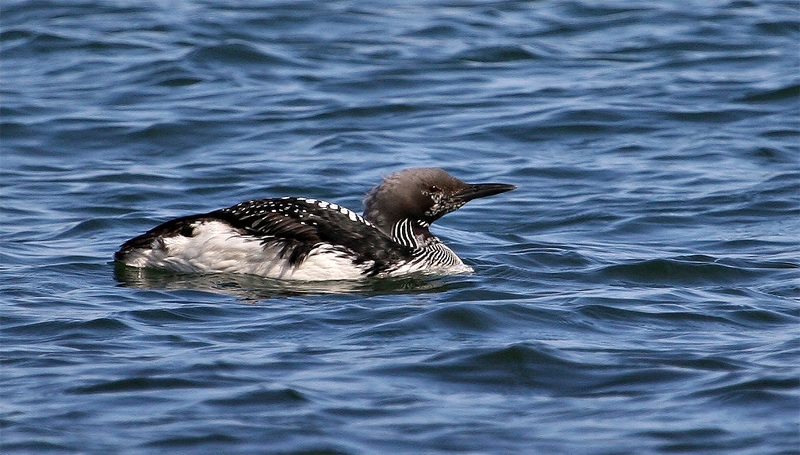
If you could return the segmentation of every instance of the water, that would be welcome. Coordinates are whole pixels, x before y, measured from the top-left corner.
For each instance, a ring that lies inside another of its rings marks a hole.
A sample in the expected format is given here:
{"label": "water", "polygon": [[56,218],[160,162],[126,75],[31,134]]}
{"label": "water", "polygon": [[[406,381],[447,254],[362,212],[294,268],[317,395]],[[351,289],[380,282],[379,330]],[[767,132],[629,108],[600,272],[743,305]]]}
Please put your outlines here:
{"label": "water", "polygon": [[[482,2],[124,2],[10,1],[2,5],[2,129],[2,295],[0,444],[3,453],[528,454],[796,454],[800,445],[800,71],[800,8],[796,1]],[[330,200],[360,211],[363,194],[389,172],[416,165],[440,166],[466,181],[516,183],[518,190],[471,203],[435,224],[433,230],[477,270],[473,275],[442,278],[292,285],[252,277],[175,275],[116,268],[109,260],[120,243],[169,218],[221,208],[249,198],[297,195]]]}

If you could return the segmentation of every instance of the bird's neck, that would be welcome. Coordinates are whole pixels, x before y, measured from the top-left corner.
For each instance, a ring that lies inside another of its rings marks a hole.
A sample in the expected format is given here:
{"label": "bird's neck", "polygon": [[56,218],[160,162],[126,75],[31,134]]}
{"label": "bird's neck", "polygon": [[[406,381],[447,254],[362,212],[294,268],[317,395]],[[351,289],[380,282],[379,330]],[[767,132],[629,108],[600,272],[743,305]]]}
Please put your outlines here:
{"label": "bird's neck", "polygon": [[440,243],[439,239],[429,232],[429,224],[419,220],[414,220],[406,218],[394,223],[391,227],[389,234],[395,241],[401,244],[415,249],[428,247],[435,243]]}

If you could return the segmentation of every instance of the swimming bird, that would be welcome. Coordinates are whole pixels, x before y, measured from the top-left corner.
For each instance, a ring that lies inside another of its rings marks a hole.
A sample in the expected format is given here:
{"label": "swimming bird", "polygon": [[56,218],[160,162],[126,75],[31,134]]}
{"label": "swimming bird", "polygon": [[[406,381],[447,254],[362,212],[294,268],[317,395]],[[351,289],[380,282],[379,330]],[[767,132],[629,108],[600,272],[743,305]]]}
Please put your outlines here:
{"label": "swimming bird", "polygon": [[418,272],[433,274],[469,273],[473,270],[429,230],[430,225],[444,215],[456,210],[471,200],[514,190],[516,186],[496,183],[468,184],[437,168],[411,168],[391,174],[365,196],[363,216],[337,204],[311,198],[289,197],[253,200],[215,211],[173,219],[123,243],[114,256],[116,261],[134,267],[164,269],[183,272],[243,273],[288,280],[345,280],[369,277],[389,277]]}

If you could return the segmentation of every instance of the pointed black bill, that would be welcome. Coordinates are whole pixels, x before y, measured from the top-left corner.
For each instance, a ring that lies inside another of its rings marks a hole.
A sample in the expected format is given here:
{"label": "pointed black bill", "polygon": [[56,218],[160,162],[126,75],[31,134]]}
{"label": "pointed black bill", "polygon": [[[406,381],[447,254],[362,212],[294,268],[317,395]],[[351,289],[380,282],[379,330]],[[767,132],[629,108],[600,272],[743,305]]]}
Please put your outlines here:
{"label": "pointed black bill", "polygon": [[455,194],[454,198],[465,203],[473,199],[485,197],[513,190],[517,188],[516,186],[507,184],[491,183],[486,183],[484,184],[471,184],[466,187]]}

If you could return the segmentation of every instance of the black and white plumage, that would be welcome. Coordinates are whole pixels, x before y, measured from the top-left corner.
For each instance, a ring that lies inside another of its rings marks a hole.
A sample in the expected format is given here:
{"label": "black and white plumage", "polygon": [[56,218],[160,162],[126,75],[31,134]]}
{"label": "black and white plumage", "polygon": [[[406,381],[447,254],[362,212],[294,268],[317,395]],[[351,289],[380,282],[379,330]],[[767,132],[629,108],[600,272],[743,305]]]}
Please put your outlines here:
{"label": "black and white plumage", "polygon": [[468,184],[437,168],[405,169],[391,175],[366,195],[364,217],[336,204],[309,198],[289,197],[248,201],[208,213],[183,217],[166,222],[124,243],[115,255],[115,260],[129,266],[189,272],[220,272],[253,274],[272,278],[300,280],[335,280],[393,276],[416,272],[447,274],[470,272],[471,268],[429,231],[429,225],[445,214],[456,210],[470,200],[515,189],[511,184]]}

